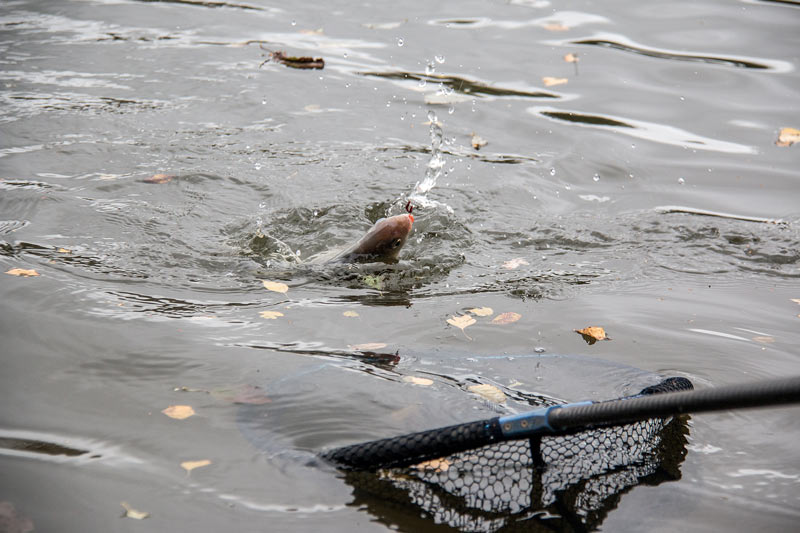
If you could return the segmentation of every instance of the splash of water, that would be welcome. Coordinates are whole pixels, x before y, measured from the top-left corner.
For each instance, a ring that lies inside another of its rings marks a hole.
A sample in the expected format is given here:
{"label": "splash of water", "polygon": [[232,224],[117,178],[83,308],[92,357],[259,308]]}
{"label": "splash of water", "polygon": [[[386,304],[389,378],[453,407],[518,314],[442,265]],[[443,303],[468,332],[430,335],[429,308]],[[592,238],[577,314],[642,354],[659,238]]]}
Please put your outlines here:
{"label": "splash of water", "polygon": [[430,124],[429,132],[431,145],[431,153],[430,158],[426,167],[425,176],[423,180],[417,182],[408,198],[414,205],[421,207],[444,207],[448,212],[453,213],[453,209],[448,205],[428,198],[426,194],[434,188],[439,177],[443,174],[443,170],[446,162],[441,150],[443,139],[443,133],[435,112],[431,109],[427,114]]}

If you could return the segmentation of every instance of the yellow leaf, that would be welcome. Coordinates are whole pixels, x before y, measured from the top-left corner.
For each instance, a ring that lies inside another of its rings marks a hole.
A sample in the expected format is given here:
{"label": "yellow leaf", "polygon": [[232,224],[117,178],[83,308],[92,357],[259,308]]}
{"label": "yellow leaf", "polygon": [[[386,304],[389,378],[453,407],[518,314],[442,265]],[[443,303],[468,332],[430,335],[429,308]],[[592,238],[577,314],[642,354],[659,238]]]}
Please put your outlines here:
{"label": "yellow leaf", "polygon": [[606,336],[605,330],[601,327],[595,326],[591,326],[580,330],[573,330],[575,331],[583,336],[587,343],[591,345],[600,340],[612,340]]}
{"label": "yellow leaf", "polygon": [[470,309],[467,311],[477,316],[489,316],[493,314],[493,309],[489,307],[479,307],[481,308],[476,308]]}
{"label": "yellow leaf", "polygon": [[322,28],[319,28],[315,29],[300,29],[299,33],[307,35],[319,35],[323,34],[323,30]]}
{"label": "yellow leaf", "polygon": [[464,334],[468,339],[472,340],[466,333],[463,329],[477,322],[475,319],[468,315],[458,315],[447,319],[447,323],[448,323],[462,330]]}
{"label": "yellow leaf", "polygon": [[505,394],[498,388],[489,384],[481,384],[477,385],[468,386],[469,391],[479,395],[488,400],[495,403],[503,403],[507,400]]}
{"label": "yellow leaf", "polygon": [[433,470],[439,472],[445,471],[449,469],[451,463],[444,458],[440,458],[438,459],[434,459],[427,461],[422,462],[412,466],[412,468],[423,470]]}
{"label": "yellow leaf", "polygon": [[558,85],[569,83],[567,78],[563,78],[549,77],[547,76],[542,78],[544,85],[548,87]]}
{"label": "yellow leaf", "polygon": [[185,469],[188,473],[197,468],[206,466],[211,464],[211,461],[206,459],[206,460],[189,461],[185,461],[181,463],[181,467]]}
{"label": "yellow leaf", "polygon": [[791,299],[791,301],[795,303],[800,304],[800,299]]}
{"label": "yellow leaf", "polygon": [[130,505],[125,502],[121,502],[121,505],[126,511],[124,516],[130,518],[140,520],[144,519],[150,516],[148,512],[140,511],[133,509]]}
{"label": "yellow leaf", "polygon": [[343,312],[343,316],[348,317],[357,317],[360,315],[355,311],[350,310],[348,311]]}
{"label": "yellow leaf", "polygon": [[415,385],[428,386],[432,385],[434,383],[432,379],[418,377],[414,376],[404,376],[403,379],[404,382],[415,384]]}
{"label": "yellow leaf", "polygon": [[522,265],[530,265],[524,258],[515,258],[504,262],[502,265],[503,268],[511,270],[516,268]]}
{"label": "yellow leaf", "polygon": [[264,280],[262,280],[263,286],[268,290],[280,293],[286,293],[289,288],[286,284],[279,282],[275,282]]}
{"label": "yellow leaf", "polygon": [[58,248],[57,252],[59,253],[68,254],[72,253],[71,250],[63,248]]}
{"label": "yellow leaf", "polygon": [[578,55],[573,53],[569,53],[564,56],[564,61],[571,63],[577,63],[579,59],[578,60]]}
{"label": "yellow leaf", "polygon": [[793,128],[785,127],[780,130],[779,134],[778,139],[775,144],[781,147],[786,147],[798,142],[800,142],[800,130]]}
{"label": "yellow leaf", "polygon": [[512,323],[517,321],[521,318],[520,314],[513,312],[507,312],[499,315],[492,320],[492,324],[507,324]]}
{"label": "yellow leaf", "polygon": [[273,320],[278,318],[284,316],[284,314],[278,311],[264,311],[259,313],[262,318],[269,319],[273,319]]}
{"label": "yellow leaf", "polygon": [[195,412],[191,406],[185,405],[174,405],[164,409],[161,412],[168,416],[175,419],[184,419],[189,417],[195,414]]}
{"label": "yellow leaf", "polygon": [[558,22],[550,22],[552,23],[548,23],[543,26],[545,30],[552,31],[565,31],[569,30],[569,27]]}
{"label": "yellow leaf", "polygon": [[384,343],[362,343],[364,344],[348,345],[349,350],[360,351],[372,351],[381,349],[386,347],[388,345]]}
{"label": "yellow leaf", "polygon": [[478,150],[489,143],[487,141],[473,132],[471,136],[471,141],[472,147],[476,150]]}
{"label": "yellow leaf", "polygon": [[36,270],[32,269],[27,269],[13,268],[8,271],[4,272],[7,274],[17,276],[27,277],[34,276],[38,276],[40,275]]}
{"label": "yellow leaf", "polygon": [[144,179],[143,181],[146,183],[159,184],[163,184],[169,182],[176,176],[167,174],[156,174],[152,176]]}

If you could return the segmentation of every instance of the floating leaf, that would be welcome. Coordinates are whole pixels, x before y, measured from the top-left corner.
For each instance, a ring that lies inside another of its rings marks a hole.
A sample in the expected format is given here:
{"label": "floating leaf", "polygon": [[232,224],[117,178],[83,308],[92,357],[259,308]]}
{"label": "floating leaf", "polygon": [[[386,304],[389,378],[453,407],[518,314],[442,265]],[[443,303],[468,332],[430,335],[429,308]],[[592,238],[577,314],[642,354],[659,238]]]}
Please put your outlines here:
{"label": "floating leaf", "polygon": [[775,341],[774,337],[768,336],[757,336],[752,338],[753,341],[759,342],[765,344],[770,344],[775,342]]}
{"label": "floating leaf", "polygon": [[489,316],[493,314],[493,309],[489,307],[482,307],[478,308],[472,308],[467,311],[477,316]]}
{"label": "floating leaf", "polygon": [[321,58],[314,58],[307,56],[298,57],[296,56],[288,56],[284,51],[278,51],[274,52],[271,52],[268,60],[272,60],[273,62],[280,63],[290,68],[305,69],[324,69],[324,60]]}
{"label": "floating leaf", "polygon": [[584,340],[590,345],[594,344],[597,340],[612,340],[606,336],[605,330],[601,327],[595,326],[591,326],[580,330],[573,330],[575,331],[583,336]]}
{"label": "floating leaf", "polygon": [[552,31],[566,31],[570,29],[569,27],[558,22],[550,22],[552,23],[548,23],[543,26],[545,30]]}
{"label": "floating leaf", "polygon": [[474,149],[478,150],[489,143],[487,141],[473,132],[471,135],[471,144]]}
{"label": "floating leaf", "polygon": [[273,319],[273,320],[278,318],[284,316],[284,314],[278,311],[271,311],[267,310],[269,311],[263,311],[259,313],[262,318],[269,319]]}
{"label": "floating leaf", "polygon": [[366,285],[376,290],[381,291],[383,288],[383,275],[366,275],[361,279]]}
{"label": "floating leaf", "polygon": [[403,379],[404,382],[415,384],[415,385],[428,386],[432,385],[434,383],[432,379],[418,377],[414,376],[404,376]]}
{"label": "floating leaf", "polygon": [[163,184],[169,182],[176,176],[167,174],[163,174],[159,173],[161,174],[156,174],[142,180],[146,183],[157,184]]}
{"label": "floating leaf", "polygon": [[786,147],[796,143],[800,142],[800,130],[793,128],[785,127],[780,130],[779,134],[778,139],[775,144],[781,147]]}
{"label": "floating leaf", "polygon": [[27,269],[13,268],[8,271],[4,273],[15,276],[28,277],[37,276],[41,275],[34,269]]}
{"label": "floating leaf", "polygon": [[468,390],[473,393],[477,394],[494,403],[503,403],[506,401],[506,397],[502,390],[501,390],[495,386],[488,384],[480,384],[476,385],[468,386]]}
{"label": "floating leaf", "polygon": [[515,269],[523,265],[529,265],[529,262],[523,258],[515,258],[504,262],[502,265],[503,268],[511,270]]}
{"label": "floating leaf", "polygon": [[355,351],[372,351],[381,349],[386,347],[388,345],[384,343],[362,343],[364,344],[348,345],[348,349]]}
{"label": "floating leaf", "polygon": [[359,314],[355,311],[349,310],[344,312],[343,311],[343,316],[348,317],[359,317]]}
{"label": "floating leaf", "polygon": [[791,299],[791,301],[795,303],[800,304],[800,299]]}
{"label": "floating leaf", "polygon": [[263,286],[268,290],[275,292],[282,293],[286,293],[289,289],[288,285],[280,282],[275,282],[266,280],[262,280]]}
{"label": "floating leaf", "polygon": [[322,35],[323,33],[323,28],[318,28],[316,29],[302,29],[298,32],[305,35]]}
{"label": "floating leaf", "polygon": [[451,465],[447,459],[443,458],[434,459],[422,462],[411,467],[419,470],[433,470],[437,472],[447,471]]}
{"label": "floating leaf", "polygon": [[475,319],[468,315],[459,315],[448,318],[446,322],[462,330],[464,334],[468,339],[472,340],[466,333],[463,329],[477,322]]}
{"label": "floating leaf", "polygon": [[181,467],[185,469],[188,473],[197,468],[203,467],[212,464],[211,461],[206,459],[206,460],[189,461],[185,461],[180,464]]}
{"label": "floating leaf", "polygon": [[512,323],[517,321],[521,318],[520,314],[513,312],[507,312],[499,315],[492,320],[492,324],[507,324]]}
{"label": "floating leaf", "polygon": [[125,509],[124,517],[140,520],[142,520],[147,518],[151,515],[147,512],[139,511],[133,508],[125,502],[121,502],[121,506]]}
{"label": "floating leaf", "polygon": [[174,405],[164,409],[162,413],[174,419],[184,419],[194,415],[196,413],[191,406],[185,405]]}
{"label": "floating leaf", "polygon": [[543,82],[545,86],[549,87],[568,83],[568,78],[559,78],[546,76],[542,78],[542,82]]}
{"label": "floating leaf", "polygon": [[67,254],[71,254],[72,253],[71,250],[63,248],[58,248],[57,251],[59,253]]}
{"label": "floating leaf", "polygon": [[570,53],[569,53],[564,56],[564,61],[571,63],[576,63],[579,61],[578,54]]}

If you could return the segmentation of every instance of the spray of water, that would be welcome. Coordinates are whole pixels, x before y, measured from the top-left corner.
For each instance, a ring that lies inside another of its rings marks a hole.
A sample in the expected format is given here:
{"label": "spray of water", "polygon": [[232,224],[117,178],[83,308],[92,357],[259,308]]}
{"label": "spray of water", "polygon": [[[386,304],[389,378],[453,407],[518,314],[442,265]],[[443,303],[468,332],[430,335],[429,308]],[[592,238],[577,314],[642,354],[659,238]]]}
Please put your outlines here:
{"label": "spray of water", "polygon": [[441,150],[443,139],[443,133],[435,112],[431,109],[427,114],[430,124],[429,132],[431,145],[431,153],[430,158],[426,167],[425,176],[423,180],[417,182],[408,198],[415,206],[424,207],[444,207],[448,212],[453,213],[453,209],[449,206],[438,201],[432,200],[427,197],[428,192],[434,188],[438,179],[442,174],[446,162]]}

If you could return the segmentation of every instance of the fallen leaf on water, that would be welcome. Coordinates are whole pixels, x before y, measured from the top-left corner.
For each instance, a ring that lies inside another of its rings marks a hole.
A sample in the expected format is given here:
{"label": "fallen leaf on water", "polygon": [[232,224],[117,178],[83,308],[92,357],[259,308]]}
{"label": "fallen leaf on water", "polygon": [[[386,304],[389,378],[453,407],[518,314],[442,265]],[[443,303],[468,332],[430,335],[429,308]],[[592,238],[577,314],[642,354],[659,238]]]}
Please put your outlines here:
{"label": "fallen leaf on water", "polygon": [[191,406],[185,405],[174,405],[164,409],[162,413],[174,419],[184,419],[194,415],[196,413]]}
{"label": "fallen leaf on water", "polygon": [[58,248],[57,251],[59,253],[68,254],[72,253],[71,250],[63,248]]}
{"label": "fallen leaf on water", "polygon": [[791,299],[791,301],[795,303],[800,304],[800,299]]}
{"label": "fallen leaf on water", "polygon": [[184,461],[179,465],[186,470],[188,475],[188,473],[197,468],[203,467],[211,464],[211,461],[206,459],[207,460],[188,461]]}
{"label": "fallen leaf on water", "polygon": [[564,56],[564,61],[571,63],[576,63],[579,61],[578,54],[570,53],[569,53]]}
{"label": "fallen leaf on water", "polygon": [[793,128],[785,127],[780,130],[779,134],[778,139],[775,144],[781,147],[786,147],[796,143],[800,142],[800,130]]}
{"label": "fallen leaf on water", "polygon": [[439,472],[448,470],[450,466],[450,462],[443,458],[434,459],[427,461],[421,462],[411,467],[419,470],[433,470]]}
{"label": "fallen leaf on water", "polygon": [[529,265],[529,262],[523,258],[516,258],[506,261],[502,265],[502,267],[510,270],[515,269],[522,265]]}
{"label": "fallen leaf on water", "polygon": [[26,277],[39,276],[40,274],[36,270],[32,269],[26,269],[14,268],[4,273],[11,275]]}
{"label": "fallen leaf on water", "polygon": [[284,314],[278,311],[263,311],[259,313],[262,318],[269,319],[273,319],[273,320],[278,318],[284,316]]}
{"label": "fallen leaf on water", "polygon": [[309,104],[304,107],[304,110],[308,112],[317,112],[321,111],[321,107],[317,104]]}
{"label": "fallen leaf on water", "polygon": [[493,309],[489,307],[481,307],[479,308],[474,308],[467,310],[469,312],[477,316],[489,316],[493,314]]}
{"label": "fallen leaf on water", "polygon": [[350,310],[348,311],[343,312],[343,316],[348,317],[357,317],[360,315],[355,311]]}
{"label": "fallen leaf on water", "polygon": [[432,379],[418,377],[414,376],[404,376],[403,379],[404,382],[415,384],[415,385],[428,386],[432,385],[434,383]]}
{"label": "fallen leaf on water", "polygon": [[376,290],[381,291],[383,288],[383,275],[366,275],[361,279],[366,285]]}
{"label": "fallen leaf on water", "polygon": [[594,344],[597,340],[612,340],[606,336],[605,330],[601,327],[596,326],[592,326],[579,330],[573,330],[575,331],[583,336],[584,340],[590,345]]}
{"label": "fallen leaf on water", "polygon": [[487,141],[473,132],[471,135],[471,142],[472,146],[475,150],[479,150],[482,147],[488,144],[488,141]]}
{"label": "fallen leaf on water", "polygon": [[167,174],[154,174],[154,175],[144,179],[143,181],[146,183],[157,184],[163,184],[169,182],[176,176]]}
{"label": "fallen leaf on water", "polygon": [[775,341],[774,337],[768,336],[757,336],[752,338],[752,340],[758,342],[766,344],[770,344],[775,342]]}
{"label": "fallen leaf on water", "polygon": [[520,314],[513,312],[507,312],[499,315],[492,320],[492,324],[507,324],[512,323],[517,321],[521,318]]}
{"label": "fallen leaf on water", "polygon": [[468,315],[458,315],[447,319],[447,323],[448,323],[462,330],[464,334],[468,339],[472,340],[466,333],[463,329],[477,322],[475,319]]}
{"label": "fallen leaf on water", "polygon": [[315,29],[300,29],[299,33],[307,35],[321,35],[323,34],[323,30],[322,28],[319,28]]}
{"label": "fallen leaf on water", "polygon": [[141,511],[134,509],[128,504],[125,502],[121,502],[121,506],[126,510],[124,516],[133,519],[142,520],[147,518],[151,515],[147,512]]}
{"label": "fallen leaf on water", "polygon": [[321,58],[314,58],[307,56],[289,56],[283,51],[270,52],[269,60],[279,63],[291,68],[302,69],[324,69],[324,60]]}
{"label": "fallen leaf on water", "polygon": [[569,27],[559,22],[551,22],[546,24],[542,27],[549,31],[566,31],[570,29]]}
{"label": "fallen leaf on water", "polygon": [[495,403],[503,403],[507,400],[505,394],[498,388],[489,384],[481,384],[477,385],[468,386],[469,391],[479,395],[488,400]]}
{"label": "fallen leaf on water", "polygon": [[289,289],[288,285],[280,282],[275,282],[266,280],[262,280],[263,286],[268,290],[275,292],[282,293],[286,293]]}
{"label": "fallen leaf on water", "polygon": [[349,350],[360,351],[372,351],[381,349],[386,347],[388,345],[384,343],[362,343],[364,344],[348,345]]}
{"label": "fallen leaf on water", "polygon": [[545,86],[549,87],[568,83],[568,78],[559,78],[546,76],[546,77],[541,78]]}

